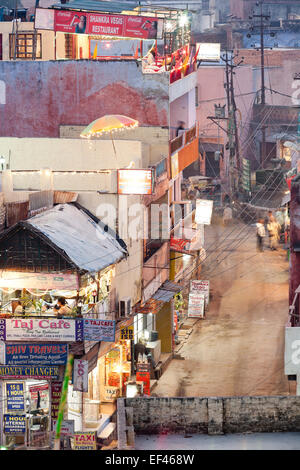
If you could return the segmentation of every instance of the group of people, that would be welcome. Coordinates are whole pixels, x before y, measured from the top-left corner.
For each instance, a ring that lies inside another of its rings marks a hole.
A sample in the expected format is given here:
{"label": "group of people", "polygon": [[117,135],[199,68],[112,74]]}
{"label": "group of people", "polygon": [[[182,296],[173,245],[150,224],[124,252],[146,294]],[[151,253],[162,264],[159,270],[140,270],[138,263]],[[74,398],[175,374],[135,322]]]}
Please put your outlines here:
{"label": "group of people", "polygon": [[[42,310],[43,313],[54,313],[57,318],[61,318],[63,316],[67,316],[72,314],[72,310],[67,303],[65,298],[60,296],[57,300],[56,304],[53,305],[49,303],[44,301],[43,303]],[[21,300],[19,300],[15,309],[14,314],[16,316],[20,316],[24,315],[24,308],[22,304]]]}
{"label": "group of people", "polygon": [[271,211],[269,211],[266,219],[260,218],[256,224],[257,230],[256,234],[257,236],[257,247],[258,251],[263,251],[264,247],[264,240],[266,236],[266,229],[269,236],[269,248],[272,250],[278,250],[278,245],[279,245],[281,230],[281,225]]}

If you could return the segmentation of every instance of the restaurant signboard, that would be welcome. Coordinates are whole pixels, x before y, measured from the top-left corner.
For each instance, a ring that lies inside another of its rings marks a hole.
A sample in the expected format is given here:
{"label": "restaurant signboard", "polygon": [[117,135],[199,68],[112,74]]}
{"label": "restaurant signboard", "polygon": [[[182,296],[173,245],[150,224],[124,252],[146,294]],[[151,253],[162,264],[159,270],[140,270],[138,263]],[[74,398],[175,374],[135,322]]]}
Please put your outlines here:
{"label": "restaurant signboard", "polygon": [[190,283],[190,292],[204,294],[205,298],[205,306],[207,307],[209,303],[209,280],[191,280]]}
{"label": "restaurant signboard", "polygon": [[204,316],[205,296],[203,293],[190,293],[189,295],[188,310],[188,317],[192,317],[203,318]]}
{"label": "restaurant signboard", "polygon": [[48,341],[66,342],[83,341],[83,327],[82,320],[68,319],[42,318],[35,318],[15,319],[0,319],[0,341],[28,341],[32,340],[37,341]]}
{"label": "restaurant signboard", "polygon": [[39,343],[24,343],[12,344],[6,343],[4,347],[4,361],[0,363],[7,365],[27,365],[32,366],[36,365],[40,366],[47,365],[62,365],[67,362],[68,346],[67,344]]}
{"label": "restaurant signboard", "polygon": [[120,169],[117,174],[118,176],[118,194],[135,195],[152,195],[153,178],[153,174],[152,169]]}
{"label": "restaurant signboard", "polygon": [[90,12],[81,12],[69,10],[55,10],[54,17],[54,31],[57,32],[94,35],[114,37],[122,37],[142,39],[158,39],[162,38],[163,28],[163,20],[153,17],[146,17],[135,15],[130,15],[110,14]]}
{"label": "restaurant signboard", "polygon": [[83,321],[83,330],[84,340],[89,341],[100,341],[115,342],[115,321],[111,320],[106,320],[92,319],[84,318]]}

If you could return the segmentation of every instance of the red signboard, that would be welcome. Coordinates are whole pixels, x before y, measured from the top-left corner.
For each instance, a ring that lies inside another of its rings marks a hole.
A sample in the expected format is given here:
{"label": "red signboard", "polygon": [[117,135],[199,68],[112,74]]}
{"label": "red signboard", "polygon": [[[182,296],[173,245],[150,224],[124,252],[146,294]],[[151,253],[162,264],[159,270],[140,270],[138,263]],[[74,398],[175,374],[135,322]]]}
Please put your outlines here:
{"label": "red signboard", "polygon": [[52,419],[57,419],[58,415],[59,404],[60,402],[62,387],[62,382],[52,382],[51,387],[51,415]]}
{"label": "red signboard", "polygon": [[86,34],[117,37],[123,37],[145,39],[156,39],[162,37],[162,20],[157,18],[149,17],[145,17],[134,15],[113,15],[101,13],[94,13],[60,10],[55,10],[54,30],[67,33]]}
{"label": "red signboard", "polygon": [[150,395],[150,372],[138,372],[137,370],[136,375],[136,381],[139,382],[143,382],[143,391],[145,395]]}

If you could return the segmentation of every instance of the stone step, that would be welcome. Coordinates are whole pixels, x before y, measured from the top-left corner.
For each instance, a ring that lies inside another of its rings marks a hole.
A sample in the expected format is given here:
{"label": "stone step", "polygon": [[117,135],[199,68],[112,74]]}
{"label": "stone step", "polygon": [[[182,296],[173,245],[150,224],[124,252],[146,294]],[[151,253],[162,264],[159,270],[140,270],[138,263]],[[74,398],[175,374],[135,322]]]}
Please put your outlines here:
{"label": "stone step", "polygon": [[100,434],[98,432],[98,437],[101,439],[107,439],[115,432],[116,428],[116,424],[111,422],[109,423],[108,423],[106,427],[102,430]]}

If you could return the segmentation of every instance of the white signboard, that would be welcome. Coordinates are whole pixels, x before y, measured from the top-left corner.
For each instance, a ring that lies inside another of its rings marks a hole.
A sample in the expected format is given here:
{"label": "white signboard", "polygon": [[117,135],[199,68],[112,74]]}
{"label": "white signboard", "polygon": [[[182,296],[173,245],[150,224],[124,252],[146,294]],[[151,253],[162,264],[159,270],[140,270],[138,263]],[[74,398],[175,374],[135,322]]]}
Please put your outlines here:
{"label": "white signboard", "polygon": [[55,10],[47,9],[47,7],[45,8],[36,8],[35,11],[35,29],[48,30],[54,30],[54,16]]}
{"label": "white signboard", "polygon": [[204,316],[205,296],[204,294],[192,293],[189,294],[188,313],[188,317],[194,317],[203,318]]}
{"label": "white signboard", "polygon": [[220,61],[221,49],[221,44],[219,43],[197,43],[196,48],[199,49],[197,58],[198,60],[207,61],[219,62]]}
{"label": "white signboard", "polygon": [[34,318],[21,319],[0,319],[0,341],[29,341],[33,340],[38,341],[59,341],[67,342],[82,341],[82,321],[80,320],[68,319],[42,318]]}
{"label": "white signboard", "polygon": [[[61,436],[72,436],[74,433],[74,420],[63,420],[61,424]],[[55,432],[56,428],[56,425],[57,421],[55,420],[53,420],[53,429]]]}
{"label": "white signboard", "polygon": [[76,359],[74,361],[74,367],[73,386],[73,390],[76,391],[84,392],[88,392],[88,361],[84,360]]}
{"label": "white signboard", "polygon": [[300,327],[286,327],[285,332],[285,357],[284,361],[285,363],[285,375],[295,375],[300,374]]}
{"label": "white signboard", "polygon": [[209,200],[199,199],[196,200],[196,205],[195,222],[198,224],[210,225],[211,223],[212,212],[213,206],[213,201]]}
{"label": "white signboard", "polygon": [[204,294],[205,298],[205,306],[207,307],[209,303],[209,280],[191,280],[190,283],[190,292],[193,293],[200,293]]}

